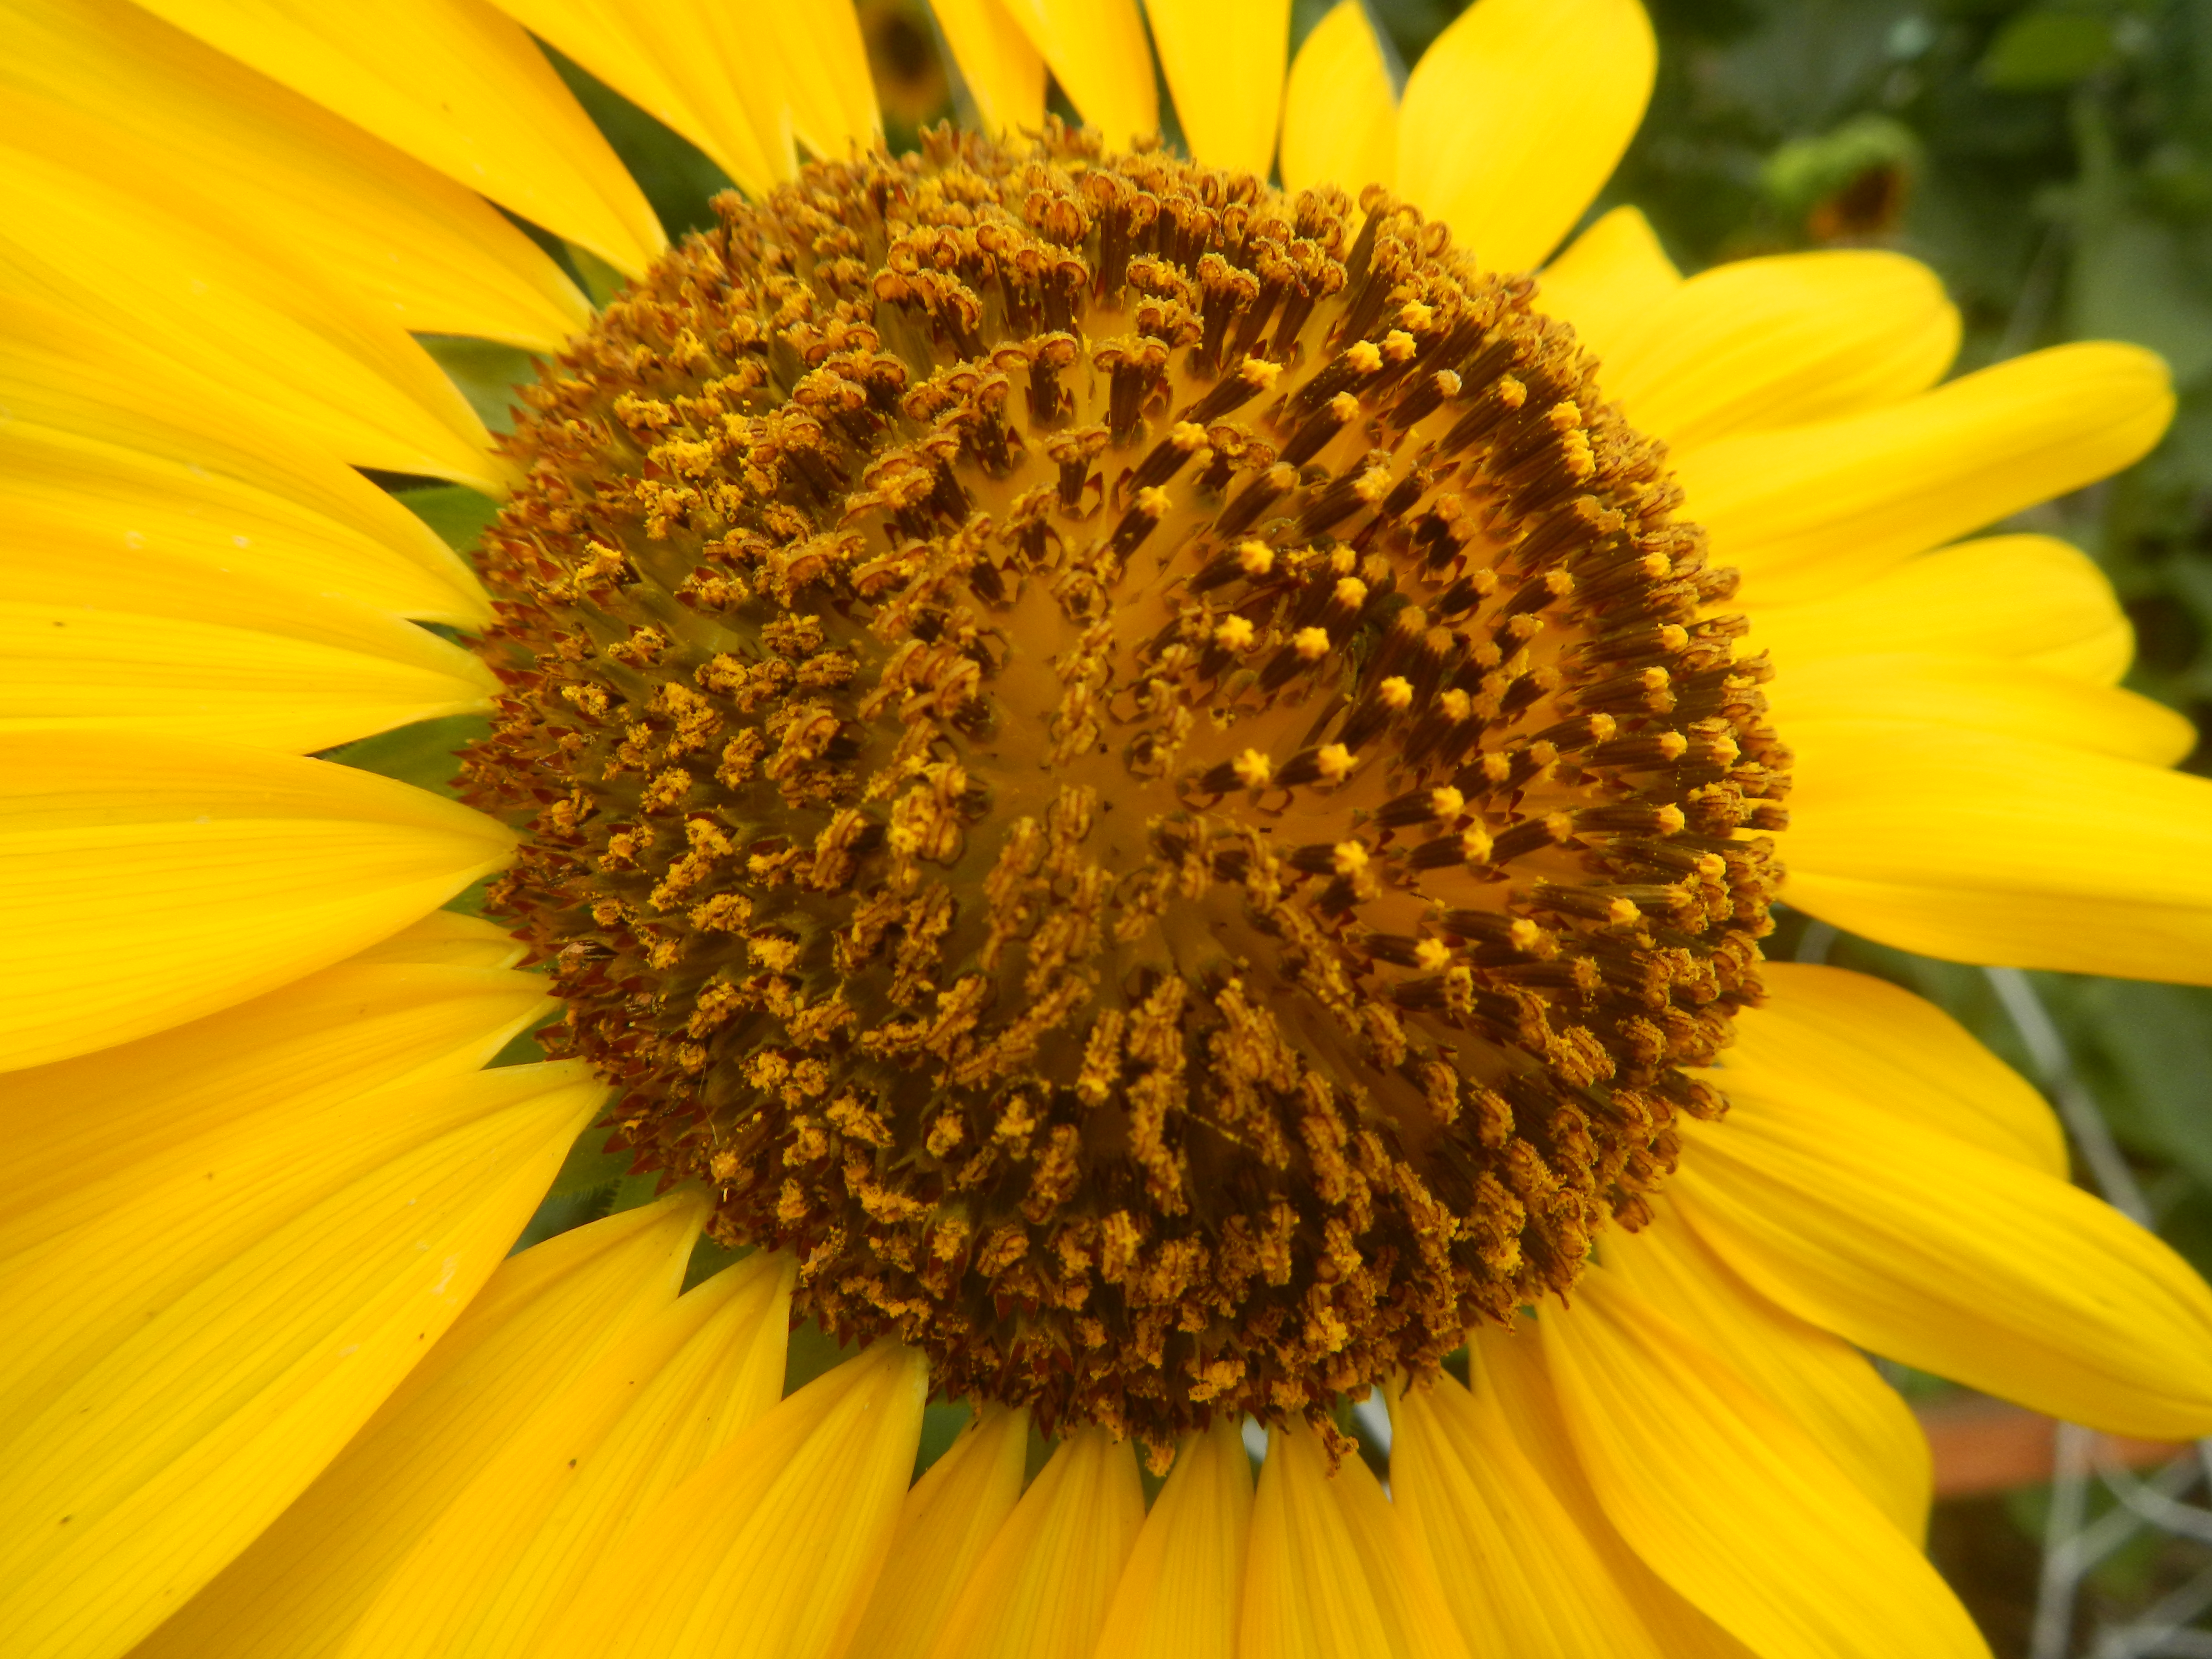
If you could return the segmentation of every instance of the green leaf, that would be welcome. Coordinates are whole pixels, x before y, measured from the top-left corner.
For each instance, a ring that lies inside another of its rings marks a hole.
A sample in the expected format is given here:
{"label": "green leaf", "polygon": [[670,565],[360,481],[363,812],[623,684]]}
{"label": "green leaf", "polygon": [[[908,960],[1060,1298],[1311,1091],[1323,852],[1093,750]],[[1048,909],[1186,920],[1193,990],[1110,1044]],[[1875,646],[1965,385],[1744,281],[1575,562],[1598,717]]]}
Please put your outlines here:
{"label": "green leaf", "polygon": [[2014,18],[2000,31],[1979,64],[1976,75],[1984,85],[2007,91],[2040,91],[2068,87],[2102,67],[2114,57],[2114,30],[2109,19],[2083,11],[2033,12]]}
{"label": "green leaf", "polygon": [[439,485],[395,491],[394,498],[423,520],[458,552],[469,550],[499,512],[499,503],[479,492],[461,485]]}
{"label": "green leaf", "polygon": [[751,1255],[754,1246],[727,1247],[702,1233],[695,1243],[686,1271],[684,1289],[687,1291]]}
{"label": "green leaf", "polygon": [[628,281],[623,273],[589,250],[570,242],[567,246],[571,263],[574,267],[587,296],[594,306],[602,309],[621,292]]}
{"label": "green leaf", "polygon": [[519,387],[536,381],[538,360],[517,347],[470,337],[421,334],[415,337],[459,390],[487,428],[497,434],[510,432],[514,425],[513,410]]}
{"label": "green leaf", "polygon": [[784,1393],[787,1395],[853,1356],[858,1350],[847,1352],[811,1317],[795,1323],[789,1334]]}
{"label": "green leaf", "polygon": [[451,797],[459,793],[453,784],[459,770],[458,751],[489,736],[489,718],[479,714],[447,716],[409,725],[325,751],[320,757],[390,777]]}
{"label": "green leaf", "polygon": [[602,1125],[594,1125],[581,1132],[549,1188],[549,1197],[562,1197],[579,1193],[612,1188],[628,1178],[635,1153],[630,1150],[608,1151],[607,1144],[616,1132]]}

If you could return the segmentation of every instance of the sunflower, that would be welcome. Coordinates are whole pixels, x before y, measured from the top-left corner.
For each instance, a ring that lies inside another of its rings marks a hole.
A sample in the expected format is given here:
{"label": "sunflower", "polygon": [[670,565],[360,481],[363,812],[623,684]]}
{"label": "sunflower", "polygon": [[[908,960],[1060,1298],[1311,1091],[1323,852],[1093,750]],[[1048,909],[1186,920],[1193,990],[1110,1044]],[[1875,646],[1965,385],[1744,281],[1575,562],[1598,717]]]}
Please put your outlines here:
{"label": "sunflower", "polygon": [[[2063,346],[1948,380],[1959,319],[1925,269],[1863,249],[1753,259],[1685,279],[1632,208],[1576,229],[1642,117],[1655,46],[1635,0],[1477,0],[1395,88],[1358,4],[1339,4],[1289,58],[1287,0],[935,0],[972,123],[888,154],[850,6],[436,0],[305,8],[216,0],[9,0],[0,76],[0,376],[10,990],[0,1015],[15,1191],[0,1223],[0,1626],[19,1656],[210,1656],[1973,1655],[1980,1638],[1922,1555],[1928,1454],[1871,1352],[2114,1432],[2176,1439],[2212,1431],[2212,1294],[2158,1241],[2078,1190],[2042,1100],[1939,1011],[1871,978],[1760,959],[1775,904],[1949,959],[2206,982],[2212,947],[2212,787],[2168,770],[2192,739],[2175,715],[2117,688],[2132,640],[2096,568],[2047,537],[1959,538],[2139,458],[2172,408],[2161,364],[2119,344]],[[538,44],[543,41],[696,144],[741,187],[675,247]],[[413,722],[488,712],[454,799],[317,756]],[[508,1254],[565,1158],[610,1139],[661,1196]],[[499,439],[410,335],[502,342],[544,362]],[[505,503],[470,563],[376,479],[465,483]],[[915,1478],[930,1399],[966,1402],[969,1425]],[[1341,1430],[1348,1401],[1391,1432],[1387,1490]],[[826,1371],[787,1352],[802,1315],[847,1350]],[[553,1060],[489,1063],[541,1027]],[[1182,140],[1160,143],[1154,54]],[[489,921],[443,907],[483,881]]]}

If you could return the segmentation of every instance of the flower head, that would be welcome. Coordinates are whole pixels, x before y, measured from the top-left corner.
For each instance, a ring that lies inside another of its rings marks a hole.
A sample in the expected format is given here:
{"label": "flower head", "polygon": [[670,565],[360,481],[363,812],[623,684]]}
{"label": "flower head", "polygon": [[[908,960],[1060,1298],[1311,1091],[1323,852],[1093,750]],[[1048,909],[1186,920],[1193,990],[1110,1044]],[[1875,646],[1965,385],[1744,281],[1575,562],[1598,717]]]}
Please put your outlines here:
{"label": "flower head", "polygon": [[[2157,1242],[2066,1183],[2063,1145],[2038,1097],[1931,1007],[1864,977],[1760,959],[1778,899],[1875,938],[1959,958],[2203,978],[2207,786],[2166,772],[2188,734],[2113,684],[2129,647],[2108,587],[2077,552],[2038,537],[1954,539],[2134,459],[2172,407],[2156,360],[2111,345],[2044,352],[1945,383],[1958,325],[1927,271],[1869,251],[1753,260],[1683,280],[1628,209],[1560,248],[1641,118],[1652,40],[1629,0],[1479,0],[1394,90],[1358,5],[1334,9],[1286,65],[1288,6],[938,0],[979,126],[884,151],[852,8],[407,2],[282,15],[210,0],[22,0],[0,99],[0,504],[13,528],[6,842],[22,869],[0,1104],[33,1174],[0,1238],[18,1341],[0,1365],[0,1617],[26,1654],[794,1654],[1978,1652],[1973,1630],[1919,1554],[1926,1449],[1865,1349],[2123,1432],[2182,1437],[2212,1428],[2212,1294]],[[739,185],[672,248],[526,28],[696,143]],[[493,716],[463,759],[465,805],[309,754],[468,710]],[[580,1133],[662,1195],[506,1255]],[[408,334],[520,343],[545,361],[498,441]],[[370,477],[453,478],[504,500],[466,566]],[[1352,1401],[1394,1435],[1387,1492],[1340,1432]],[[932,1398],[974,1423],[911,1481]],[[596,307],[492,203],[531,222],[610,295]],[[824,1370],[786,1340],[796,1313],[854,1351]],[[1188,154],[1156,138],[1155,48]],[[745,1256],[684,1288],[702,1232]],[[555,1059],[486,1066],[526,1027]],[[439,907],[481,878],[492,924]],[[1047,66],[1084,125],[1045,114]]]}

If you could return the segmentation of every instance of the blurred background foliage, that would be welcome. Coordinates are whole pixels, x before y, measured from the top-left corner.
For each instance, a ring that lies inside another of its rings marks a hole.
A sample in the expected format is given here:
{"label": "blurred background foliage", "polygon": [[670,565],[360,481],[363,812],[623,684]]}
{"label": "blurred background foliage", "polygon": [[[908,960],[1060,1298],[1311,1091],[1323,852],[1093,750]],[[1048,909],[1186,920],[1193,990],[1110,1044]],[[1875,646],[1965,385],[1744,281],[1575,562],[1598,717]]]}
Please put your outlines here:
{"label": "blurred background foliage", "polygon": [[[2140,638],[2132,686],[2212,725],[2212,0],[1646,0],[1661,39],[1661,72],[1650,116],[1595,214],[1621,201],[1639,205],[1685,270],[1756,254],[1827,246],[1881,246],[1915,255],[1939,271],[1965,314],[1961,371],[2065,339],[2116,337],[2154,347],[2171,363],[2182,402],[2173,428],[2156,453],[2128,474],[2024,515],[2011,527],[2060,534],[2096,556],[2116,583]],[[2212,1273],[2212,992],[2039,973],[2029,977],[2131,1164],[2165,1237]],[[2032,1491],[1939,1506],[1930,1544],[2002,1656],[2028,1650],[2045,1494]],[[1892,951],[1791,915],[1770,943],[1771,954],[1826,960],[1895,980],[1942,1004],[2024,1073],[2036,1069],[1984,972]],[[893,148],[910,148],[918,127],[954,112],[957,92],[922,0],[859,0]],[[726,183],[709,161],[570,65],[559,64],[675,233],[709,222],[707,199]],[[2145,1532],[2086,1583],[2073,1650],[2122,1651],[2093,1634],[2138,1613],[2203,1565],[2204,1546]],[[647,1199],[652,1188],[586,1135],[525,1242]],[[470,723],[440,722],[357,744],[343,758],[434,785]],[[467,340],[428,343],[495,425],[529,363],[520,354]],[[1462,7],[1460,0],[1363,0],[1401,72]],[[458,545],[472,539],[491,505],[464,490],[405,493]],[[1331,0],[1294,0],[1293,43],[1328,10]],[[794,1348],[794,1365],[811,1373],[830,1358],[817,1337]],[[949,1440],[959,1408],[935,1407],[931,1440]],[[1900,1374],[1907,1392],[1931,1399],[1944,1385]],[[2212,752],[2202,745],[2187,765],[2212,772]],[[2212,1653],[2212,1634],[2201,1642],[2159,1650]],[[577,268],[596,292],[605,273]]]}

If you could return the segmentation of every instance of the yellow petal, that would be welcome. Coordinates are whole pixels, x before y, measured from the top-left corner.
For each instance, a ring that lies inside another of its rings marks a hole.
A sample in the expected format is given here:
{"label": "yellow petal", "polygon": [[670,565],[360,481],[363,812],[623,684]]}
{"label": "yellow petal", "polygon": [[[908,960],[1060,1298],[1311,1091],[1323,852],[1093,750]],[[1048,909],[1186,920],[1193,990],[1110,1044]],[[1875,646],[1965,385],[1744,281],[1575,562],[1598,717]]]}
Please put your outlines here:
{"label": "yellow petal", "polygon": [[0,732],[27,729],[128,731],[253,744],[298,753],[311,752],[418,720],[489,708],[496,684],[472,655],[422,630],[394,626],[392,654],[380,656],[207,623],[73,606],[0,604]]}
{"label": "yellow petal", "polygon": [[167,357],[256,402],[355,465],[445,477],[495,490],[506,475],[488,453],[489,438],[466,402],[405,331],[297,264],[261,258],[215,226],[197,222],[186,209],[104,184],[72,167],[0,144],[0,289],[76,313],[142,354]]}
{"label": "yellow petal", "polygon": [[1020,1497],[1029,1427],[1026,1410],[986,1408],[905,1497],[892,1546],[853,1643],[852,1651],[875,1659],[928,1659],[958,1595]]}
{"label": "yellow petal", "polygon": [[1188,153],[1204,165],[1267,177],[1274,155],[1288,52],[1291,0],[1149,0],[1146,11],[1162,73],[1169,84]]}
{"label": "yellow petal", "polygon": [[13,48],[0,68],[0,136],[167,204],[190,203],[193,216],[283,262],[298,262],[365,299],[397,326],[415,331],[469,333],[550,350],[589,320],[587,303],[555,264],[481,197],[121,0],[9,0],[0,11]]}
{"label": "yellow petal", "polygon": [[1722,1125],[1691,1125],[1674,1188],[1682,1213],[1741,1276],[1776,1302],[1865,1347],[2069,1419],[2143,1438],[2191,1439],[2212,1429],[2212,1291],[2159,1239],[2067,1182],[1939,1132],[1859,1109],[1850,1098],[1800,1088],[1784,1102],[1738,1091]]}
{"label": "yellow petal", "polygon": [[0,1511],[0,1616],[22,1659],[99,1659],[126,1650],[239,1553],[328,1463],[424,1354],[489,1276],[605,1091],[568,1068],[514,1067],[422,1085],[423,1135],[345,1188],[270,1233],[146,1321],[39,1413],[15,1423]]}
{"label": "yellow petal", "polygon": [[249,486],[171,462],[84,442],[18,422],[0,428],[0,590],[18,602],[218,624],[428,668],[441,664],[465,674],[437,637],[398,618],[474,619],[474,608],[460,591],[356,531]]}
{"label": "yellow petal", "polygon": [[927,1375],[921,1357],[885,1341],[813,1382],[731,1441],[651,1511],[601,1561],[540,1653],[549,1659],[822,1659],[844,1650],[890,1542],[917,1445]]}
{"label": "yellow petal", "polygon": [[[9,477],[2,501],[27,503],[33,526],[59,521],[83,535],[110,535],[102,559],[166,550],[222,572],[226,537],[234,552],[251,555],[260,537],[276,536],[274,576],[416,617],[479,626],[489,619],[489,605],[468,567],[422,520],[327,450],[303,438],[268,410],[183,367],[142,354],[80,316],[17,298],[0,297],[0,400],[10,411],[6,459],[21,459],[40,470],[31,477]],[[179,522],[204,508],[210,529],[192,536]],[[169,489],[179,511],[161,514],[156,505]],[[85,499],[73,508],[58,504],[72,492]],[[116,501],[95,501],[113,484]]]}
{"label": "yellow petal", "polygon": [[1790,666],[1826,657],[1919,653],[2000,658],[2102,684],[2116,684],[2132,659],[2134,635],[2107,577],[2088,556],[2059,539],[2039,535],[2011,535],[1966,542],[1910,559],[1865,581],[1805,596],[1803,603],[1753,606],[1753,647],[1771,650],[1777,663]]}
{"label": "yellow petal", "polygon": [[1942,377],[1956,353],[1960,319],[1935,273],[1914,259],[1873,250],[1833,250],[1732,261],[1692,277],[1644,313],[1640,327],[1602,358],[1600,384],[1637,428],[1684,452],[1732,432],[1767,429],[1875,409],[1923,391]]}
{"label": "yellow petal", "polygon": [[1607,211],[1566,247],[1541,273],[1536,301],[1540,309],[1572,325],[1582,343],[1599,359],[1601,386],[1611,395],[1609,365],[1624,342],[1641,333],[1647,316],[1666,304],[1684,282],[1640,210],[1624,205]]}
{"label": "yellow petal", "polygon": [[0,1356],[0,1423],[21,1423],[86,1376],[151,1319],[255,1244],[421,1139],[476,1109],[467,1095],[419,1094],[423,1083],[460,1076],[485,1062],[516,1030],[553,1012],[534,976],[469,969],[353,962],[206,1021],[100,1054],[0,1079],[0,1121],[25,1162],[0,1232],[0,1279],[17,1334]]}
{"label": "yellow petal", "polygon": [[1254,1504],[1238,1651],[1248,1659],[1461,1659],[1467,1654],[1427,1555],[1359,1458],[1349,1455],[1333,1474],[1318,1436],[1302,1425],[1290,1431],[1273,1431]]}
{"label": "yellow petal", "polygon": [[394,963],[471,968],[510,968],[523,961],[526,949],[497,925],[484,919],[449,910],[434,911],[378,945],[363,951],[349,960],[358,963]]}
{"label": "yellow petal", "polygon": [[1158,125],[1158,106],[1152,62],[1135,0],[1000,0],[1006,11],[1037,51],[1086,125],[1100,130],[1110,148],[1127,149],[1134,138],[1154,132]]}
{"label": "yellow petal", "polygon": [[2118,471],[2147,452],[2167,426],[2173,401],[2164,363],[2136,346],[2089,342],[2051,348],[1985,368],[1898,404],[1779,431],[1739,434],[1677,458],[1675,471],[1686,495],[1683,513],[1710,531],[1714,562],[1742,570],[1746,600],[1755,605],[1797,603],[1843,581],[1863,580],[1924,550]]}
{"label": "yellow petal", "polygon": [[1360,0],[1340,0],[1304,39],[1291,65],[1284,95],[1279,166],[1284,187],[1292,192],[1334,184],[1355,199],[1370,184],[1391,184],[1395,179],[1398,115],[1389,72]]}
{"label": "yellow petal", "polygon": [[2054,745],[1917,724],[1802,720],[1788,732],[1798,762],[1784,850],[1789,899],[1842,927],[1905,948],[1957,960],[2203,983],[2212,977],[2212,781]]}
{"label": "yellow petal", "polygon": [[150,0],[146,9],[528,219],[635,275],[665,246],[665,236],[643,197],[529,36],[482,0],[391,0],[373,9],[289,4],[283,0]]}
{"label": "yellow petal", "polygon": [[1096,1650],[1097,1659],[1235,1659],[1253,1499],[1249,1459],[1237,1421],[1225,1417],[1186,1444],[1146,1519],[1114,1595]]}
{"label": "yellow petal", "polygon": [[1766,695],[1779,730],[1790,733],[1807,722],[1916,722],[1933,728],[1951,728],[1954,740],[1969,743],[1983,732],[2167,767],[2196,748],[2197,730],[2183,715],[2144,696],[2035,665],[1961,654],[1886,653],[1778,661],[1778,674]]}
{"label": "yellow petal", "polygon": [[1852,1097],[1861,1110],[1880,1112],[1948,1133],[2063,1180],[2069,1170],[2068,1154],[2057,1116],[2039,1093],[1941,1009],[1901,988],[1868,975],[1823,966],[1770,961],[1759,969],[1770,1000],[1741,1014],[1715,1080],[1727,1090],[1741,1084],[1762,1096],[1788,1099],[1805,1087]]}
{"label": "yellow petal", "polygon": [[1523,1448],[1492,1389],[1479,1376],[1474,1394],[1447,1375],[1409,1391],[1395,1403],[1390,1472],[1394,1500],[1431,1555],[1470,1652],[1533,1659],[1574,1659],[1601,1653],[1620,1659],[1657,1659],[1661,1652],[1630,1591],[1615,1574],[1600,1536],[1584,1528],[1571,1497]]}
{"label": "yellow petal", "polygon": [[137,1652],[137,1659],[221,1655],[225,1659],[302,1659],[331,1653],[426,1528],[497,1456],[504,1441],[549,1394],[560,1392],[669,1305],[680,1283],[702,1212],[696,1199],[677,1198],[578,1228],[508,1258],[392,1397],[291,1509]]}
{"label": "yellow petal", "polygon": [[816,0],[800,6],[765,0],[681,0],[649,7],[622,7],[604,0],[497,0],[501,9],[694,141],[755,196],[796,173],[799,143],[818,156],[841,158],[873,146],[881,131],[865,48],[851,0]]}
{"label": "yellow petal", "polygon": [[[121,1263],[140,1300],[104,1315],[82,1305],[71,1328],[82,1334],[129,1328],[282,1217],[296,1213],[370,1168],[379,1135],[358,1124],[340,1133],[320,1127],[326,1110],[374,1117],[383,1109],[359,1103],[376,1091],[469,1072],[487,1062],[519,1029],[557,1013],[539,976],[422,959],[441,948],[415,934],[216,1015],[142,1040],[50,1066],[0,1074],[0,1127],[22,1158],[0,1227],[0,1260],[9,1261],[139,1206],[142,1230],[160,1229],[167,1246]],[[11,1391],[35,1372],[58,1328],[16,1341],[0,1361],[0,1421],[20,1417],[23,1401]]]}
{"label": "yellow petal", "polygon": [[984,131],[995,137],[1040,128],[1044,112],[1045,76],[1043,58],[1017,22],[1006,0],[932,0],[932,12],[945,36],[975,104]]}
{"label": "yellow petal", "polygon": [[1571,1310],[1544,1310],[1537,1324],[1575,1449],[1608,1517],[1662,1578],[1757,1653],[1984,1656],[1988,1652],[1971,1620],[1920,1552],[1790,1419],[1740,1377],[1733,1367],[1599,1267],[1584,1277]]}
{"label": "yellow petal", "polygon": [[649,1510],[720,1448],[774,1407],[781,1392],[793,1267],[789,1259],[763,1253],[722,1273],[632,1328],[584,1374],[553,1390],[446,1510],[422,1531],[349,1636],[341,1653],[385,1659],[526,1659],[537,1652],[596,1563],[621,1540],[631,1518]]}
{"label": "yellow petal", "polygon": [[1601,1255],[1611,1278],[1735,1368],[1739,1379],[1796,1425],[1908,1539],[1923,1537],[1931,1495],[1932,1467],[1927,1443],[1911,1409],[1858,1350],[1825,1330],[1798,1318],[1750,1288],[1696,1236],[1662,1193],[1653,1223],[1636,1233],[1607,1233]]}
{"label": "yellow petal", "polygon": [[851,0],[816,0],[793,6],[784,0],[744,0],[735,7],[695,0],[700,14],[730,18],[726,40],[732,48],[753,52],[741,81],[757,129],[787,116],[798,141],[818,157],[844,159],[872,147],[882,132],[865,45]]}
{"label": "yellow petal", "polygon": [[1143,1496],[1133,1452],[1098,1428],[1086,1428],[1064,1440],[1006,1522],[964,1587],[933,1650],[937,1659],[1090,1659],[1115,1586],[1145,1517]]}
{"label": "yellow petal", "polygon": [[766,132],[756,128],[738,84],[750,60],[727,58],[715,19],[730,9],[686,5],[624,6],[610,0],[498,0],[500,9],[649,113],[694,143],[756,198],[796,171],[787,124]]}
{"label": "yellow petal", "polygon": [[1650,24],[1638,0],[1478,0],[1433,41],[1406,82],[1398,137],[1398,191],[1432,219],[1441,220],[1486,269],[1531,270],[1544,260],[1599,192],[1640,122],[1656,75],[1656,47]]}
{"label": "yellow petal", "polygon": [[1601,1596],[1607,1611],[1607,1640],[1627,1655],[1656,1651],[1670,1659],[1748,1659],[1752,1652],[1669,1586],[1630,1545],[1607,1516],[1576,1453],[1534,1320],[1523,1316],[1510,1329],[1486,1325],[1468,1332],[1471,1390],[1476,1400],[1494,1406],[1492,1434],[1506,1437],[1590,1548],[1591,1557],[1572,1554],[1578,1566],[1594,1559],[1620,1594]]}
{"label": "yellow petal", "polygon": [[0,855],[15,946],[0,1025],[0,1062],[9,1069],[55,1060],[173,1026],[270,990],[386,937],[506,860],[514,838],[502,826],[441,797],[349,768],[236,747],[91,732],[0,733]]}

